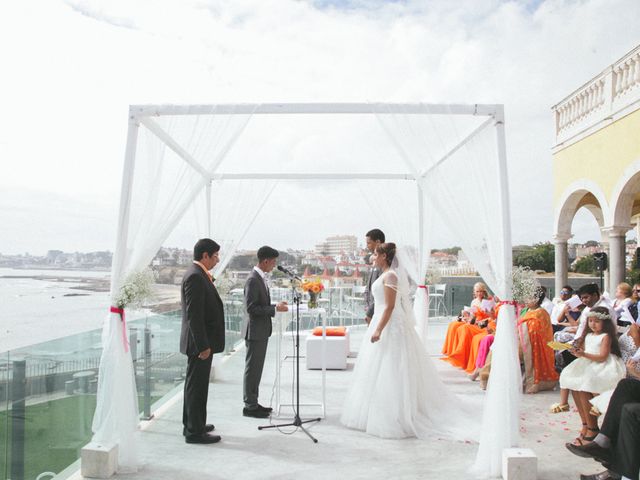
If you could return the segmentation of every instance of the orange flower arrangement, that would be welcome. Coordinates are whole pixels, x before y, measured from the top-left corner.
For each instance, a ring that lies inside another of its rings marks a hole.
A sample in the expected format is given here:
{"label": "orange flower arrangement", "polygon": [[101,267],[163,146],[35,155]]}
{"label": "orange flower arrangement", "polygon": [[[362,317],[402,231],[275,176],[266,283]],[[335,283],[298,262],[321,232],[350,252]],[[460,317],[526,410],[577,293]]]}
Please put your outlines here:
{"label": "orange flower arrangement", "polygon": [[302,290],[309,294],[309,298],[308,305],[309,308],[317,308],[318,304],[318,298],[320,294],[324,289],[324,285],[322,283],[319,279],[312,280],[305,280],[301,285]]}
{"label": "orange flower arrangement", "polygon": [[317,294],[323,291],[325,287],[324,286],[322,282],[318,279],[312,281],[310,280],[304,280],[301,286],[302,290],[306,292],[311,292]]}

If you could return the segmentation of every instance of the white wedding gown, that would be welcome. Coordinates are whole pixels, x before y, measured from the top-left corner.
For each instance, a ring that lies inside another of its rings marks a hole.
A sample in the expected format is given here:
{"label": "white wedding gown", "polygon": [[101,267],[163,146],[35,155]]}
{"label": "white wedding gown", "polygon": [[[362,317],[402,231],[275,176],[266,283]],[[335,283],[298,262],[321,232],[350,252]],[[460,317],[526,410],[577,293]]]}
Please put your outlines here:
{"label": "white wedding gown", "polygon": [[372,289],[375,305],[374,314],[363,340],[359,351],[352,384],[345,400],[341,421],[347,427],[364,431],[369,434],[384,438],[396,438],[415,437],[421,438],[446,436],[453,439],[470,440],[477,439],[471,415],[466,414],[458,399],[450,393],[439,377],[436,368],[415,331],[412,318],[403,302],[408,302],[408,296],[398,293],[392,314],[377,343],[370,341],[385,308],[384,285],[386,277],[395,280],[395,272],[388,270],[373,283]]}

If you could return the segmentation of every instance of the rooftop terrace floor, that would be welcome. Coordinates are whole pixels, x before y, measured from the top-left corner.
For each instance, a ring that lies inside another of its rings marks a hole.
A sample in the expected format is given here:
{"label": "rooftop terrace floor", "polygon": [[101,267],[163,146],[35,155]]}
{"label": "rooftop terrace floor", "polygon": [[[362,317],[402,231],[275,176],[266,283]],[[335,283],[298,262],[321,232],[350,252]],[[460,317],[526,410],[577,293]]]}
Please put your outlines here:
{"label": "rooftop terrace floor", "polygon": [[[213,445],[187,445],[181,435],[182,396],[178,395],[162,407],[151,421],[145,422],[140,433],[140,455],[143,464],[137,473],[116,475],[116,479],[139,480],[185,479],[291,479],[360,478],[429,479],[474,478],[466,472],[475,459],[477,444],[440,439],[426,440],[411,439],[385,440],[343,427],[339,421],[342,403],[350,383],[356,358],[350,358],[347,371],[327,371],[326,416],[322,421],[309,427],[309,431],[319,440],[316,445],[302,432],[287,428],[281,433],[274,429],[259,431],[256,426],[268,424],[269,420],[242,417],[242,379],[244,364],[244,348],[225,358],[216,372],[216,379],[210,386],[208,405],[208,421],[214,424],[223,441]],[[577,411],[555,414],[548,413],[548,406],[557,401],[559,393],[555,391],[523,396],[521,419],[522,447],[534,449],[538,457],[538,479],[578,479],[580,473],[594,473],[603,469],[597,462],[577,457],[567,451],[564,444],[576,436],[580,422]],[[476,382],[471,382],[466,374],[444,362],[435,360],[442,378],[461,397],[478,405],[478,422],[480,422],[484,393]],[[321,399],[321,372],[305,370],[303,358],[301,362],[301,403],[315,403]],[[272,336],[261,386],[261,405],[274,405],[273,389],[276,367],[275,342]],[[433,322],[429,331],[429,348],[436,359],[446,330],[446,322]],[[283,361],[283,402],[289,403],[292,388],[285,378],[293,362]],[[357,351],[364,334],[364,328],[353,328],[351,339],[351,351]],[[320,410],[316,407],[301,407],[301,417],[305,419],[319,416]],[[293,352],[291,339],[283,337],[283,354]],[[278,424],[291,419],[291,413],[284,411],[282,417],[271,421]]]}

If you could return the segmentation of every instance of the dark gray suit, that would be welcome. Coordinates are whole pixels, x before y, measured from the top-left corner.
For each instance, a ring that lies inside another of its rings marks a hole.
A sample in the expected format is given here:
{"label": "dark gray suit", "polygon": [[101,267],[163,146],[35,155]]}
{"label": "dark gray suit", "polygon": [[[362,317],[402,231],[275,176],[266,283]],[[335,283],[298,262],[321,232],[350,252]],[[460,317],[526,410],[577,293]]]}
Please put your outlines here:
{"label": "dark gray suit", "polygon": [[[225,331],[223,303],[211,280],[199,265],[194,264],[187,269],[184,275],[181,290],[182,312],[182,320],[180,342],[180,352],[188,356],[184,393],[183,420],[183,434],[188,435],[197,435],[205,433],[206,415],[206,409],[208,394],[209,379],[213,353],[218,353],[224,351],[225,343]],[[211,354],[208,359],[202,360],[198,357],[199,353],[204,351],[211,347]]]}
{"label": "dark gray suit", "polygon": [[613,464],[609,469],[619,474],[637,480],[640,468],[640,380],[627,378],[620,381],[613,393],[600,431],[609,438],[612,444],[613,454]]}
{"label": "dark gray suit", "polygon": [[244,402],[247,409],[254,409],[258,407],[259,388],[269,338],[272,332],[272,319],[276,312],[275,306],[271,304],[270,296],[264,281],[258,272],[254,269],[247,279],[244,289],[245,309],[245,316],[243,324],[242,334],[245,339],[246,353],[243,387]]}
{"label": "dark gray suit", "polygon": [[373,267],[369,277],[367,285],[365,289],[364,295],[366,316],[372,319],[374,312],[374,300],[371,291],[372,286],[375,281],[380,275],[380,271],[377,267]]}

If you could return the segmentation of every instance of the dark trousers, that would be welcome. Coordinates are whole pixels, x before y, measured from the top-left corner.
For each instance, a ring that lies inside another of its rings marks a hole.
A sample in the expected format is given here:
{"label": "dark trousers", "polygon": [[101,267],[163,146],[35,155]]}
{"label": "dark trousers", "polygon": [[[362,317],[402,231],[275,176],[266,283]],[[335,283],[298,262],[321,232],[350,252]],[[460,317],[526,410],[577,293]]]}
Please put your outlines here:
{"label": "dark trousers", "polygon": [[610,439],[614,455],[612,470],[629,478],[638,478],[640,467],[640,381],[632,379],[623,379],[618,384],[612,396],[600,431]]}
{"label": "dark trousers", "polygon": [[259,385],[261,380],[268,343],[268,339],[263,340],[245,340],[246,352],[243,388],[243,394],[245,407],[249,409],[254,409],[258,407],[259,389]]}
{"label": "dark trousers", "polygon": [[205,360],[199,359],[197,355],[192,356],[188,356],[187,370],[184,388],[183,419],[183,435],[197,435],[205,433],[207,411],[206,411],[209,387],[209,382],[212,359],[212,354]]}

